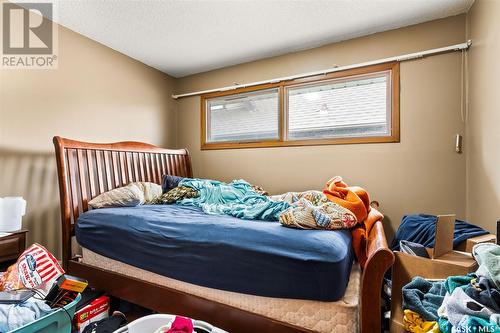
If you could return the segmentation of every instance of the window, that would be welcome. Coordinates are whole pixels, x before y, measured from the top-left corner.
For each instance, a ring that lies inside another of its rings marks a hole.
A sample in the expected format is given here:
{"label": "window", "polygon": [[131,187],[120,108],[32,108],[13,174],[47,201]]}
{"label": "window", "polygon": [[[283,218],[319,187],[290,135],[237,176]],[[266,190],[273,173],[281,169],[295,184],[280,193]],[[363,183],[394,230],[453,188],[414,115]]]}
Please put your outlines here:
{"label": "window", "polygon": [[213,149],[331,144],[389,142],[399,142],[399,63],[389,63],[348,70],[325,75],[288,81],[208,94],[201,97],[202,113],[202,149]]}
{"label": "window", "polygon": [[275,89],[264,90],[234,95],[220,97],[207,100],[207,143],[220,142],[235,142],[248,141],[279,140],[279,113],[278,96],[279,92],[276,87]]}
{"label": "window", "polygon": [[370,77],[364,76],[330,81],[317,84],[308,84],[301,86],[287,88],[288,106],[288,136],[289,140],[369,136],[385,136],[390,134],[390,114],[387,107],[390,91],[388,82],[390,81],[389,72],[383,72]]}

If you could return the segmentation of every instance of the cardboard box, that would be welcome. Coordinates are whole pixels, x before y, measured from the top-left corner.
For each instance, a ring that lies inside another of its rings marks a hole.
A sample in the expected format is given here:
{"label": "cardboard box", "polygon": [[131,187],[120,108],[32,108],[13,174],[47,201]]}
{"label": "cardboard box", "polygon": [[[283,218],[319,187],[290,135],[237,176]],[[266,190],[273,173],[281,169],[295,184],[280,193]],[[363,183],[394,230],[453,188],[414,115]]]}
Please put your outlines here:
{"label": "cardboard box", "polygon": [[77,333],[82,332],[88,324],[107,318],[109,316],[110,302],[109,297],[105,296],[100,296],[87,305],[81,309],[75,312],[73,323],[73,333]]}
{"label": "cardboard box", "polygon": [[392,272],[391,324],[390,332],[405,332],[403,327],[402,292],[402,287],[411,281],[413,277],[420,276],[429,279],[444,279],[449,276],[460,275],[464,275],[477,269],[477,263],[469,253],[453,250],[453,239],[455,215],[443,215],[438,217],[436,225],[435,247],[427,250],[431,259],[406,254],[401,252],[395,252],[395,261]]}
{"label": "cardboard box", "polygon": [[477,244],[484,243],[496,243],[497,239],[496,235],[492,234],[485,234],[487,235],[483,235],[470,238],[460,243],[456,249],[456,250],[471,253],[473,246]]}

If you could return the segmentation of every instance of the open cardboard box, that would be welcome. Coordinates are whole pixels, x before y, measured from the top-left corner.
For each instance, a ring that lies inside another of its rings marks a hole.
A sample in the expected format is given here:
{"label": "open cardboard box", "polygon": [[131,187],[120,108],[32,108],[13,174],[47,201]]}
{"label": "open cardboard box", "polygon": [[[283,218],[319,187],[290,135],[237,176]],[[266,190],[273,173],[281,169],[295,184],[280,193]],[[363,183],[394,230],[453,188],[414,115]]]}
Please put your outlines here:
{"label": "open cardboard box", "polygon": [[456,249],[457,250],[466,252],[470,253],[472,252],[472,248],[477,244],[482,243],[495,243],[497,242],[497,238],[495,234],[485,234],[487,235],[483,235],[470,238],[460,243]]}
{"label": "open cardboard box", "polygon": [[392,290],[391,313],[391,327],[390,332],[405,332],[403,325],[402,294],[402,287],[411,281],[413,277],[420,276],[429,279],[444,279],[449,276],[460,275],[464,275],[477,269],[477,263],[469,253],[453,250],[453,239],[455,220],[455,215],[439,215],[436,225],[435,245],[433,249],[427,249],[430,258],[425,258],[411,255],[400,252],[395,252],[395,261],[392,272]]}

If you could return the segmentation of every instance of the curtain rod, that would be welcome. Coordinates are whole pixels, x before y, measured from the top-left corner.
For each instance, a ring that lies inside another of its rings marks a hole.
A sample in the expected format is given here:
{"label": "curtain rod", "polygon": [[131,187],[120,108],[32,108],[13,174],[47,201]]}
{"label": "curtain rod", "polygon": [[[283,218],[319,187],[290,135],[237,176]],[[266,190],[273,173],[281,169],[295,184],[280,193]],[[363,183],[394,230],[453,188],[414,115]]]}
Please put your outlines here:
{"label": "curtain rod", "polygon": [[335,72],[372,65],[381,64],[396,61],[400,62],[422,58],[429,56],[452,52],[466,50],[472,45],[472,41],[468,40],[467,42],[439,48],[432,49],[414,53],[407,54],[386,58],[360,63],[342,66],[336,66],[332,68],[278,78],[242,84],[236,84],[229,86],[218,88],[175,95],[174,93],[171,98],[175,99],[200,95],[208,93],[224,91],[270,83],[274,83],[312,76],[318,75],[322,75]]}

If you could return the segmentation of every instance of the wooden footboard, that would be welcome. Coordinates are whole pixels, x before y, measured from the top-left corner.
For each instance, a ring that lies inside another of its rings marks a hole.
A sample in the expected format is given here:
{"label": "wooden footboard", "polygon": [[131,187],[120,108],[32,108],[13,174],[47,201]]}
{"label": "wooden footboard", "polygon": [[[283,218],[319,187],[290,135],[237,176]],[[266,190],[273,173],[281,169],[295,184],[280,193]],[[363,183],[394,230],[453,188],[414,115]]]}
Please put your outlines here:
{"label": "wooden footboard", "polygon": [[360,330],[364,333],[373,332],[379,332],[382,325],[382,318],[379,309],[381,309],[381,294],[384,276],[386,272],[394,263],[394,254],[388,247],[382,223],[381,221],[375,223],[368,235],[367,254],[368,259],[363,271],[362,279],[361,292]]}
{"label": "wooden footboard", "polygon": [[[186,149],[171,150],[136,142],[124,142],[109,144],[95,144],[54,137],[60,193],[62,232],[63,266],[69,273],[86,278],[93,285],[115,296],[161,312],[177,312],[181,310],[183,314],[208,321],[234,332],[258,332],[262,333],[295,332],[309,332],[309,330],[296,327],[229,306],[171,289],[86,265],[74,258],[71,245],[75,232],[75,224],[80,214],[88,210],[88,201],[102,193],[135,181],[146,181],[160,184],[162,175],[167,174],[192,177],[192,169],[189,153]],[[369,233],[368,240],[368,260],[363,270],[361,294],[360,329],[362,333],[379,333],[381,325],[380,307],[382,282],[385,272],[393,264],[394,256],[388,247],[381,221],[377,222]]]}

